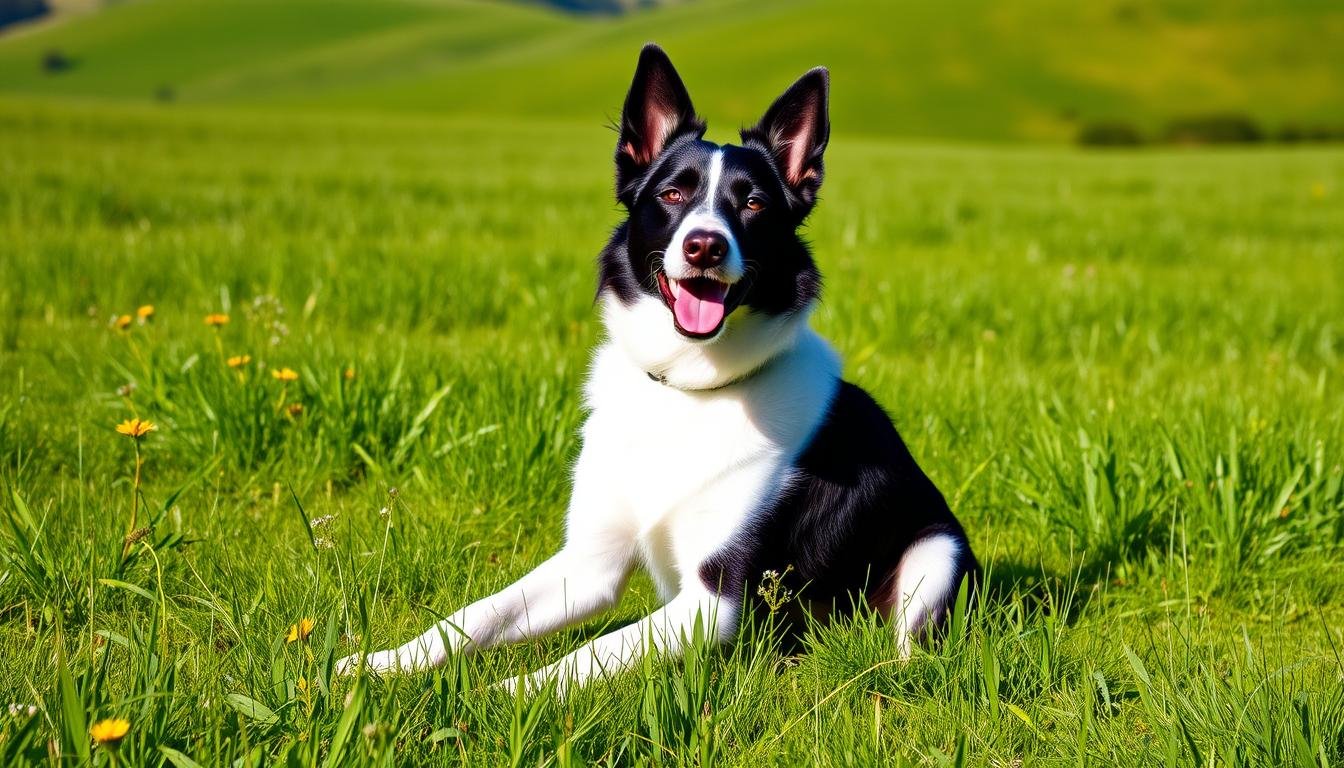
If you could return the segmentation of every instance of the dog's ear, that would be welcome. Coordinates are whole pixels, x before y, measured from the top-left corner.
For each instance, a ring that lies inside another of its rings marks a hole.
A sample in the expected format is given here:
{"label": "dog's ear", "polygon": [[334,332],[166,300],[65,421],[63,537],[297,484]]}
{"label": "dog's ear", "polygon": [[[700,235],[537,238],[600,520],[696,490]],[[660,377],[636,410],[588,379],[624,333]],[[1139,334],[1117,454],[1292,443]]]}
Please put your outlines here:
{"label": "dog's ear", "polygon": [[683,133],[693,132],[702,136],[706,126],[696,115],[687,91],[666,53],[658,45],[650,43],[642,49],[632,84],[625,100],[616,155],[617,179],[617,197],[629,205],[636,181],[670,142]]}
{"label": "dog's ear", "polygon": [[821,183],[823,171],[822,159],[829,137],[828,97],[830,76],[825,68],[818,67],[804,74],[772,104],[758,124],[741,132],[744,144],[753,143],[762,147],[773,158],[788,189],[805,211],[812,206]]}

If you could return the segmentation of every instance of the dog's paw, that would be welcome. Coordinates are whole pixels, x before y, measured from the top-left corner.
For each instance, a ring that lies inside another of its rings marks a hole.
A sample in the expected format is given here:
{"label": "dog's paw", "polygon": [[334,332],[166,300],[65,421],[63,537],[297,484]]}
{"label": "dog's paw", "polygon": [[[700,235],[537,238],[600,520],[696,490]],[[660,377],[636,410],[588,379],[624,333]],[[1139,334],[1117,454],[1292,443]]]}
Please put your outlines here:
{"label": "dog's paw", "polygon": [[397,650],[387,650],[369,654],[365,656],[361,654],[352,654],[337,661],[334,667],[334,672],[341,676],[348,676],[356,674],[362,666],[372,675],[380,675],[397,672],[402,668]]}
{"label": "dog's paw", "polygon": [[520,686],[526,686],[526,677],[513,677],[500,680],[489,687],[493,690],[500,691],[507,693],[511,697],[516,696]]}
{"label": "dog's paw", "polygon": [[353,675],[358,669],[360,658],[360,654],[354,654],[342,658],[336,661],[333,667],[333,673],[338,676],[346,676]]}
{"label": "dog's paw", "polygon": [[364,659],[363,654],[353,654],[338,660],[335,664],[333,670],[335,675],[342,676],[351,676],[357,673]]}
{"label": "dog's paw", "polygon": [[[548,681],[538,679],[533,675],[523,675],[515,677],[507,678],[494,683],[490,688],[506,693],[511,697],[516,697],[520,695],[527,697],[535,696],[543,692]],[[556,692],[559,696],[561,692],[557,687]]]}
{"label": "dog's paw", "polygon": [[558,674],[556,669],[546,668],[532,673],[504,679],[492,684],[491,689],[505,692],[515,697],[520,693],[525,696],[535,696],[550,691],[558,698],[564,698],[572,680],[564,675]]}

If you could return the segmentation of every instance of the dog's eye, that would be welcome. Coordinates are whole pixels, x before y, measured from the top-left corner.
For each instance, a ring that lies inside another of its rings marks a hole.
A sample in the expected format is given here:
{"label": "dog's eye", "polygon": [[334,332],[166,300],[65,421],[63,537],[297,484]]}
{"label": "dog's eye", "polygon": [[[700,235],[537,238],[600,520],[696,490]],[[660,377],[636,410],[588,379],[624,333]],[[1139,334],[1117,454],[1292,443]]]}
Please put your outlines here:
{"label": "dog's eye", "polygon": [[658,195],[659,198],[665,202],[673,204],[681,203],[683,198],[682,194],[679,189],[669,188]]}
{"label": "dog's eye", "polygon": [[746,201],[746,208],[754,212],[762,210],[765,206],[764,199],[754,195],[748,197]]}

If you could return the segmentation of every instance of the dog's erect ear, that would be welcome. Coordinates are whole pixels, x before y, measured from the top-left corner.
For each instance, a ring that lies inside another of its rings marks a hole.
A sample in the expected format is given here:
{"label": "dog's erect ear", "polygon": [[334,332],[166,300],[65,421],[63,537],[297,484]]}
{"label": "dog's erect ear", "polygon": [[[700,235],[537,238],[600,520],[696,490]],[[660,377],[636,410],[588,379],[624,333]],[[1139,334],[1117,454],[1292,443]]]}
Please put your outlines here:
{"label": "dog's erect ear", "polygon": [[625,100],[616,155],[618,197],[625,200],[634,183],[672,139],[688,131],[702,136],[706,125],[696,116],[688,93],[666,53],[658,45],[650,43],[642,49],[632,84]]}
{"label": "dog's erect ear", "polygon": [[819,67],[807,72],[791,86],[770,107],[757,125],[741,132],[744,143],[758,143],[773,157],[787,187],[807,208],[814,204],[821,181],[823,169],[822,159],[829,137],[828,99],[829,75],[825,68]]}

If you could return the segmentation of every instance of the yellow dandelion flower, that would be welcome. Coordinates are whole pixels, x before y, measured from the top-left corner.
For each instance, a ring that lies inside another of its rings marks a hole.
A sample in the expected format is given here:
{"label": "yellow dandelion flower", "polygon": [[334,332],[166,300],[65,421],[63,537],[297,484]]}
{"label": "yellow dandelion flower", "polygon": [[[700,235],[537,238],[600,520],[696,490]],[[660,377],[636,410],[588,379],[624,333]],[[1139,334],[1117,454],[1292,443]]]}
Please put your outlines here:
{"label": "yellow dandelion flower", "polygon": [[94,722],[90,728],[89,733],[94,742],[100,744],[116,744],[126,736],[130,729],[130,721],[120,718],[108,718]]}
{"label": "yellow dandelion flower", "polygon": [[311,634],[315,624],[313,620],[309,618],[303,618],[291,626],[286,637],[286,643],[292,643],[300,641],[306,642]]}
{"label": "yellow dandelion flower", "polygon": [[229,315],[221,313],[212,313],[204,317],[204,323],[209,326],[216,327],[222,326],[229,323],[230,319]]}
{"label": "yellow dandelion flower", "polygon": [[150,432],[156,430],[157,426],[151,422],[136,417],[118,424],[115,428],[118,433],[138,439]]}
{"label": "yellow dandelion flower", "polygon": [[299,373],[290,368],[285,367],[277,370],[272,370],[271,375],[276,379],[283,382],[291,382],[299,380]]}
{"label": "yellow dandelion flower", "polygon": [[132,324],[132,317],[129,315],[120,315],[114,319],[113,324],[117,330],[126,330]]}
{"label": "yellow dandelion flower", "polygon": [[348,381],[356,379],[356,371],[352,368],[346,368],[343,373],[343,378]]}
{"label": "yellow dandelion flower", "polygon": [[302,403],[292,403],[287,406],[288,413],[292,416],[298,416],[302,414],[304,410],[304,407]]}
{"label": "yellow dandelion flower", "polygon": [[155,313],[155,307],[152,305],[142,305],[137,309],[136,314],[137,318],[142,322],[150,319]]}
{"label": "yellow dandelion flower", "polygon": [[237,355],[229,357],[226,362],[230,368],[240,368],[247,365],[251,362],[251,356],[245,354],[243,355]]}

